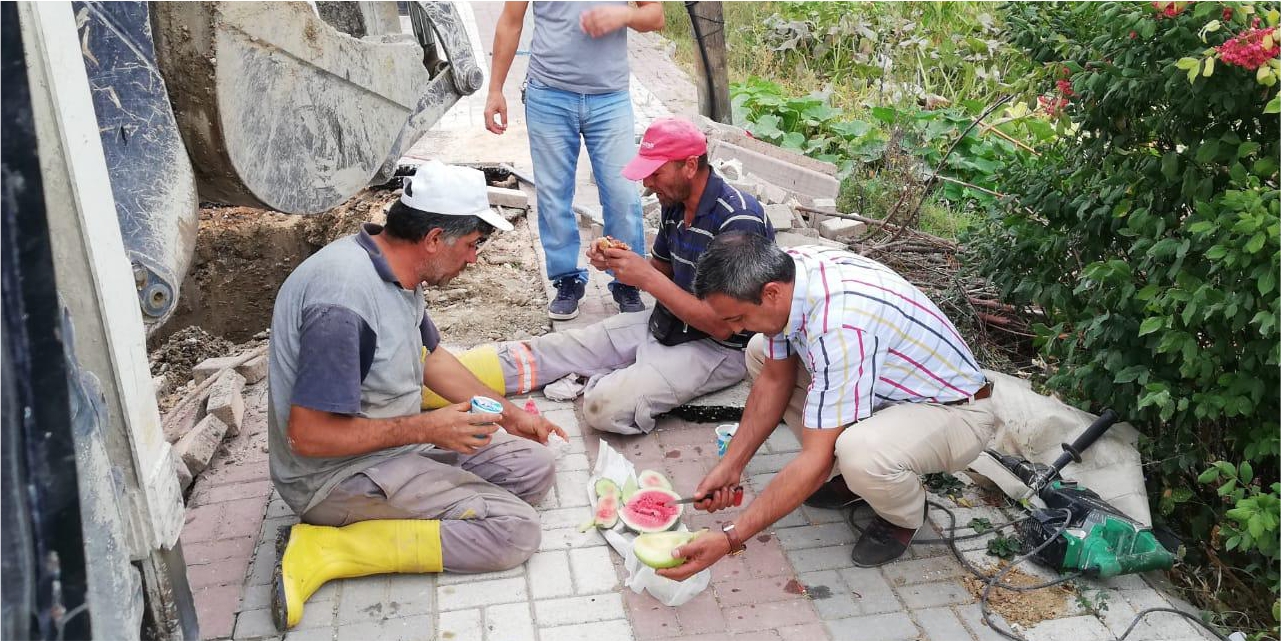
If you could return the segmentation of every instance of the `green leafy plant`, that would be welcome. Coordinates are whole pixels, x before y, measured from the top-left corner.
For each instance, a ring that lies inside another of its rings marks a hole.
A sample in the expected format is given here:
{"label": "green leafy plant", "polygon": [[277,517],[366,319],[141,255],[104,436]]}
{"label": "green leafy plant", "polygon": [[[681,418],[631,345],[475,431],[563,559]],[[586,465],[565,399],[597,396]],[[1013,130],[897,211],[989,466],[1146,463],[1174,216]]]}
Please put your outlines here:
{"label": "green leafy plant", "polygon": [[1082,610],[1096,616],[1102,616],[1109,608],[1109,600],[1110,596],[1108,592],[1102,589],[1093,590],[1093,596],[1091,596],[1088,590],[1081,588],[1074,595],[1077,606]]}
{"label": "green leafy plant", "polygon": [[1007,560],[1011,560],[1017,556],[1022,552],[1023,545],[1021,540],[1013,536],[998,535],[988,540],[987,545],[987,554]]}
{"label": "green leafy plant", "polygon": [[972,528],[976,534],[983,534],[993,530],[994,526],[989,519],[980,517],[975,517],[968,522],[967,527]]}
{"label": "green leafy plant", "polygon": [[[1278,90],[1239,65],[1221,63],[1209,74],[1203,58],[1193,81],[1178,60],[1219,48],[1245,30],[1269,25],[1276,15],[1247,3],[1169,3],[1009,4],[1004,15],[1014,44],[1043,67],[1018,89],[1029,96],[1058,95],[1061,137],[1008,165],[996,188],[1007,195],[1000,208],[971,228],[970,264],[1000,287],[1008,303],[1037,308],[1045,317],[1036,327],[1038,349],[1053,369],[1045,385],[1085,408],[1113,407],[1140,429],[1155,513],[1179,531],[1189,548],[1188,561],[1231,574],[1234,579],[1190,595],[1232,627],[1276,632],[1278,595],[1276,511],[1281,440],[1281,389],[1278,275],[1281,271],[1281,195],[1278,191],[1281,121],[1272,113]],[[1178,575],[1196,585],[1196,571]]]}
{"label": "green leafy plant", "polygon": [[957,477],[945,472],[940,473],[933,473],[924,475],[924,482],[927,488],[932,492],[949,497],[954,500],[960,497],[965,485]]}

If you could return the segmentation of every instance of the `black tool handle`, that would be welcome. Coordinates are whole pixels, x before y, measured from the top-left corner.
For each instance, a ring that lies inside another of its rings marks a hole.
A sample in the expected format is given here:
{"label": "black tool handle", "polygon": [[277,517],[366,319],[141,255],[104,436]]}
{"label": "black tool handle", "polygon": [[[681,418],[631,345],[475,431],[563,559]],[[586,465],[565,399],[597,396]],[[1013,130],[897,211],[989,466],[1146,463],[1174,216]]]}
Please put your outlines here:
{"label": "black tool handle", "polygon": [[1062,447],[1064,451],[1053,463],[1051,472],[1048,476],[1052,478],[1057,475],[1069,462],[1081,462],[1081,453],[1091,446],[1113,425],[1118,421],[1119,417],[1113,409],[1106,409],[1087,429],[1070,444],[1064,443]]}

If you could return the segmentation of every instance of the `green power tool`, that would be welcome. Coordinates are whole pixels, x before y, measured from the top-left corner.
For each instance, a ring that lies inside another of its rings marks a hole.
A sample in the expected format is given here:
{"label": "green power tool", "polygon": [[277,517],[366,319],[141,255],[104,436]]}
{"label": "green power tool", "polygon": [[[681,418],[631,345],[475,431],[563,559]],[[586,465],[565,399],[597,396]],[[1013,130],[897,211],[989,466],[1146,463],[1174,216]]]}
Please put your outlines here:
{"label": "green power tool", "polygon": [[1047,507],[1033,510],[1029,519],[1020,524],[1020,533],[1028,549],[1040,549],[1034,557],[1039,561],[1062,572],[1079,572],[1087,575],[1105,577],[1172,567],[1175,557],[1158,540],[1150,528],[1124,514],[1106,502],[1096,493],[1073,482],[1060,479],[1060,472],[1069,462],[1081,462],[1080,454],[1091,445],[1119,419],[1114,411],[1106,410],[1071,444],[1061,444],[1064,452],[1049,466],[991,450],[986,453],[1020,479],[1028,488],[1025,498],[1037,495]]}

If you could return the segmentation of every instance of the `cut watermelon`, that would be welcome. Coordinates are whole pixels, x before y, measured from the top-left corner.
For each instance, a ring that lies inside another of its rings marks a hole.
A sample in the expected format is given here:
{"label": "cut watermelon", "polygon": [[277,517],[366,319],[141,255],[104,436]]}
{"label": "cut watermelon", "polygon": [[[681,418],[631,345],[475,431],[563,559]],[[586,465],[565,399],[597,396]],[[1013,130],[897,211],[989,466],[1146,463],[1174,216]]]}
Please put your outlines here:
{"label": "cut watermelon", "polygon": [[673,551],[708,530],[704,529],[696,532],[664,532],[640,534],[633,543],[633,550],[638,560],[650,567],[657,569],[677,567],[685,562],[685,558],[673,556]]}
{"label": "cut watermelon", "polygon": [[636,491],[619,512],[619,517],[628,528],[640,533],[663,532],[677,525],[684,506],[674,503],[681,498],[670,490],[659,488],[647,488]]}
{"label": "cut watermelon", "polygon": [[640,488],[651,488],[672,489],[672,485],[664,475],[654,470],[643,470],[637,476],[637,481]]}
{"label": "cut watermelon", "polygon": [[622,492],[615,482],[608,478],[602,477],[595,482],[594,489],[597,497],[612,496],[619,497]]}

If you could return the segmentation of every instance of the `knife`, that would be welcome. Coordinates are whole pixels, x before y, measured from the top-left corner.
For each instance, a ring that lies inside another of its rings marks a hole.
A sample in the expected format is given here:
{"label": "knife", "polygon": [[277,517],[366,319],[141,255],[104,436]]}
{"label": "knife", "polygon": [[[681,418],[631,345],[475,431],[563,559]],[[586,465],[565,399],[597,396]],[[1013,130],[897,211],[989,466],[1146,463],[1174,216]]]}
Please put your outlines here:
{"label": "knife", "polygon": [[[734,486],[734,501],[733,505],[736,507],[741,505],[743,498],[743,489],[741,485]],[[704,500],[708,497],[704,497],[704,499],[686,498],[670,502],[669,504],[674,505],[691,504],[700,500]]]}

